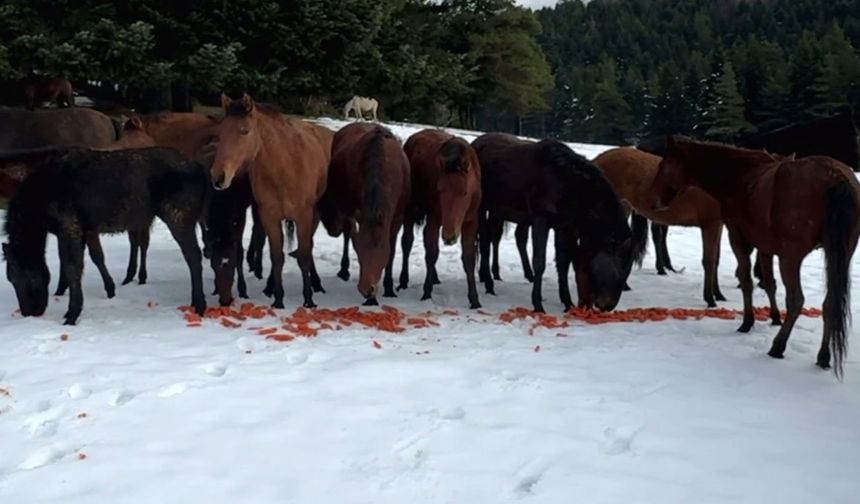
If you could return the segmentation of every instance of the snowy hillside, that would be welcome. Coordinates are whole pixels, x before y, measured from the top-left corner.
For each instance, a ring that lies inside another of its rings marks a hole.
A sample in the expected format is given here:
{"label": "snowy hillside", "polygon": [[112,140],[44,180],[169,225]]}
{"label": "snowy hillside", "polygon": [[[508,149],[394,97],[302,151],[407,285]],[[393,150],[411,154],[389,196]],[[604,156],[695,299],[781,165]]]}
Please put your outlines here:
{"label": "snowy hillside", "polygon": [[[427,317],[440,325],[392,333],[353,326],[287,342],[268,340],[252,327],[281,325],[275,317],[246,321],[234,329],[207,318],[200,327],[188,327],[177,307],[189,302],[188,272],[164,224],[156,222],[149,257],[149,284],[119,287],[116,298],[107,300],[94,266],[86,259],[85,306],[77,327],[60,326],[68,299],[53,297],[44,318],[24,319],[14,314],[17,305],[11,285],[0,280],[0,503],[393,503],[765,503],[856,503],[860,497],[860,371],[857,332],[854,328],[843,383],[813,365],[821,334],[821,319],[800,317],[782,362],[765,356],[776,329],[760,321],[747,336],[734,332],[739,322],[715,319],[588,325],[574,320],[569,328],[529,331],[530,321],[501,322],[497,315],[512,306],[529,306],[530,285],[523,279],[511,232],[502,245],[502,281],[495,297],[481,294],[484,313],[468,311],[459,247],[442,247],[433,302],[419,302],[424,271],[420,232],[411,257],[412,287],[387,303],[412,316]],[[634,270],[619,307],[702,307],[699,231],[673,227],[668,240],[674,263],[685,272],[658,278],[650,254],[641,270]],[[336,278],[342,242],[318,232],[314,253],[326,292],[315,297],[321,307],[333,308],[359,305],[355,254],[349,283]],[[810,254],[803,269],[807,306],[821,306],[824,280],[821,252]],[[725,241],[719,276],[730,308],[740,308],[741,296],[732,275],[736,263]],[[120,280],[129,249],[126,236],[103,237],[109,269]],[[288,261],[285,276],[287,317],[301,300],[296,262]],[[545,277],[546,309],[560,314],[554,271]],[[261,281],[248,277],[252,303],[267,304]],[[51,236],[47,256],[56,286],[56,241]],[[605,147],[573,145],[591,158]],[[405,139],[415,127],[394,124],[394,131]],[[210,293],[213,275],[207,262],[203,278]],[[853,277],[856,295],[860,279],[855,255]],[[765,304],[764,292],[756,291],[756,306]]]}

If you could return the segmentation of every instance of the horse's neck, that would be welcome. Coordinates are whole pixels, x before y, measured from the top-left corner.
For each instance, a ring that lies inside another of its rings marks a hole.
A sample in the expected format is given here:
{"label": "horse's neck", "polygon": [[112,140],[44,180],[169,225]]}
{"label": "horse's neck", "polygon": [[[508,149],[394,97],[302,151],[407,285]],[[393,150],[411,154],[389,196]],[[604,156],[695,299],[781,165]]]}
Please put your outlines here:
{"label": "horse's neck", "polygon": [[728,149],[709,149],[688,155],[687,163],[693,170],[694,183],[707,193],[719,201],[723,202],[740,188],[751,184],[776,163],[773,159],[769,162],[765,159],[746,156]]}
{"label": "horse's neck", "polygon": [[48,229],[48,208],[50,201],[44,191],[31,191],[27,188],[21,187],[31,194],[22,194],[20,188],[16,197],[17,201],[11,205],[7,214],[7,222],[6,227],[9,237],[10,245],[19,252],[19,260],[44,258]]}

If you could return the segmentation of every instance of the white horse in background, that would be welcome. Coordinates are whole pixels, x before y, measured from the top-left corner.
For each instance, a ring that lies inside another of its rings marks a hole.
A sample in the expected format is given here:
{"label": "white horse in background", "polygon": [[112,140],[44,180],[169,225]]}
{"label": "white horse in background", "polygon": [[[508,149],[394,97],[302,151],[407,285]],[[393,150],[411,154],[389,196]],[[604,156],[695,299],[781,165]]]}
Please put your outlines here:
{"label": "white horse in background", "polygon": [[350,111],[354,111],[357,119],[363,119],[363,112],[369,111],[372,112],[373,120],[377,122],[377,115],[378,101],[373,98],[363,97],[355,95],[346,104],[344,108],[344,115],[345,119],[348,119],[350,115]]}

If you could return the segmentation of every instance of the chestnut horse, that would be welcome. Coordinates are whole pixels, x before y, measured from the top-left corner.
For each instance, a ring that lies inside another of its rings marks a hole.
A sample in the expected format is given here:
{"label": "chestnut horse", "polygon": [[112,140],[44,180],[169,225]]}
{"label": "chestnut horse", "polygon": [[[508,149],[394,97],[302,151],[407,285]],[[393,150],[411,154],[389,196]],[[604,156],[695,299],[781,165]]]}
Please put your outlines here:
{"label": "chestnut horse", "polygon": [[32,75],[25,89],[26,107],[29,110],[34,110],[36,105],[45,102],[50,102],[55,103],[59,107],[74,107],[75,104],[72,86],[69,80],[64,77],[52,77],[37,75]]}
{"label": "chestnut horse", "polygon": [[[725,297],[720,291],[717,278],[723,224],[721,220],[720,205],[717,201],[699,188],[691,187],[677,196],[665,210],[655,211],[650,208],[655,196],[651,193],[653,181],[658,171],[661,158],[643,151],[630,147],[621,147],[608,150],[597,156],[593,162],[601,168],[627,207],[631,210],[653,222],[665,225],[674,225],[696,227],[700,228],[702,241],[702,263],[704,270],[704,282],[703,297],[708,307],[717,307],[716,301],[725,301]],[[643,231],[638,238],[644,242],[639,245],[644,251],[647,235]]]}
{"label": "chestnut horse", "polygon": [[435,265],[439,255],[439,236],[441,227],[443,243],[453,245],[461,238],[462,260],[466,277],[470,308],[480,308],[474,275],[481,189],[481,172],[477,156],[470,144],[464,140],[438,129],[426,129],[411,136],[403,146],[410,163],[412,192],[402,239],[403,261],[398,290],[407,288],[409,277],[409,257],[414,238],[414,226],[426,220],[424,235],[426,274],[422,301],[431,298],[434,283],[439,283]]}
{"label": "chestnut horse", "polygon": [[376,296],[378,284],[384,268],[386,273],[383,283],[385,297],[395,297],[393,282],[393,266],[397,235],[403,223],[406,209],[410,196],[410,166],[399,139],[383,126],[366,123],[352,123],[339,130],[334,136],[326,192],[319,205],[321,220],[331,237],[346,233],[351,236],[359,261],[360,270],[358,290],[366,300],[365,305],[379,304]]}
{"label": "chestnut horse", "polygon": [[737,258],[744,303],[744,320],[738,331],[747,333],[753,325],[750,253],[754,247],[760,251],[763,280],[770,296],[774,286],[771,257],[778,256],[781,275],[786,291],[787,317],[774,340],[768,355],[782,359],[791,332],[804,303],[801,281],[801,262],[814,248],[823,247],[826,266],[827,291],[823,305],[824,332],[816,363],[822,368],[829,368],[832,354],[836,376],[841,378],[847,345],[846,329],[850,307],[850,263],[860,235],[860,184],[849,166],[828,157],[812,156],[794,160],[770,155],[766,152],[739,148],[722,144],[669,137],[667,151],[653,184],[654,208],[664,208],[689,186],[699,187],[720,202],[733,251]]}
{"label": "chestnut horse", "polygon": [[[106,149],[113,150],[154,146],[170,147],[178,151],[189,160],[195,160],[208,165],[214,153],[214,143],[217,139],[220,118],[194,113],[159,112],[155,114],[132,117],[124,123],[122,136]],[[150,238],[150,228],[129,230],[130,253],[126,276],[122,283],[125,285],[132,282],[137,274],[140,285],[145,284],[147,280],[147,254]],[[200,224],[204,239],[204,255],[210,257],[205,227]],[[140,261],[138,270],[138,253]]]}
{"label": "chestnut horse", "polygon": [[526,141],[509,134],[491,133],[480,136],[473,142],[482,170],[481,224],[479,231],[482,274],[488,293],[494,294],[494,285],[489,269],[489,254],[492,231],[500,220],[531,225],[534,251],[532,301],[535,311],[543,312],[541,289],[546,262],[546,248],[549,230],[555,229],[556,260],[559,277],[559,295],[566,310],[572,305],[568,291],[567,274],[572,261],[575,266],[580,305],[611,311],[617,304],[633,263],[633,246],[631,232],[622,206],[617,194],[599,168],[557,140]]}
{"label": "chestnut horse", "polygon": [[316,205],[326,188],[326,152],[309,124],[300,120],[284,118],[279,112],[265,105],[257,105],[249,95],[244,94],[241,98],[234,100],[222,94],[225,116],[220,125],[217,150],[211,172],[212,183],[216,190],[222,191],[228,188],[236,177],[247,171],[260,220],[269,241],[272,270],[270,276],[275,308],[284,308],[283,269],[285,259],[282,220],[293,220],[296,226],[298,246],[297,257],[302,276],[303,306],[314,307],[311,273],[313,268],[313,234],[316,222]]}

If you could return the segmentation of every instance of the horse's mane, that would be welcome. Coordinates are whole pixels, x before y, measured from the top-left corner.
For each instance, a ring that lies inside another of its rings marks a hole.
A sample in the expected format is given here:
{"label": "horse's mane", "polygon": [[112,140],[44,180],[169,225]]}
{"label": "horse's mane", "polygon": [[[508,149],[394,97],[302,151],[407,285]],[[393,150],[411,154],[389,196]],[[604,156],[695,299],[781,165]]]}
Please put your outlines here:
{"label": "horse's mane", "polygon": [[[718,158],[723,161],[727,160],[742,165],[761,165],[775,162],[780,160],[780,158],[763,150],[751,149],[713,141],[695,140],[691,138],[678,136],[673,137],[675,145],[681,149],[688,151],[691,147],[700,151],[702,156],[707,159],[711,159]],[[672,151],[671,145],[668,150],[667,154]]]}
{"label": "horse's mane", "polygon": [[587,213],[589,222],[593,223],[594,231],[608,235],[614,234],[613,231],[629,234],[630,230],[626,223],[624,211],[617,193],[601,169],[589,160],[575,152],[568,146],[556,140],[543,140],[535,144],[537,160],[543,165],[549,166],[553,173],[564,185],[565,201],[569,203],[565,211],[575,214]]}
{"label": "horse's mane", "polygon": [[366,170],[362,192],[362,205],[359,220],[363,223],[371,223],[375,221],[379,212],[385,208],[386,201],[381,178],[381,165],[383,161],[383,142],[387,139],[395,138],[392,132],[382,126],[378,126],[368,132],[369,137],[366,144],[362,159],[362,164]]}
{"label": "horse's mane", "polygon": [[454,137],[443,143],[438,152],[443,161],[443,170],[447,173],[458,173],[461,169],[461,161],[466,154],[466,147],[460,139]]}
{"label": "horse's mane", "polygon": [[46,166],[32,174],[20,185],[9,203],[4,224],[4,231],[13,250],[17,250],[16,259],[23,264],[37,265],[44,262],[44,253],[46,242],[48,225],[46,221],[49,201],[56,196],[57,191],[62,185],[62,181],[57,178],[62,173],[61,166],[64,161],[60,159],[53,159]]}

